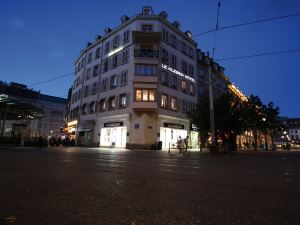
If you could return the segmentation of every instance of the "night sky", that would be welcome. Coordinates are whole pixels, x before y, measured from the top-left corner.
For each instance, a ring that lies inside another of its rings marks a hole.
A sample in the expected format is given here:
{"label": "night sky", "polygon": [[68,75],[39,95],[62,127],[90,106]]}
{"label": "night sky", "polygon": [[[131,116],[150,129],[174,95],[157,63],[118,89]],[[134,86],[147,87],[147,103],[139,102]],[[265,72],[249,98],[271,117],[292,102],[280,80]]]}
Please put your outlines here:
{"label": "night sky", "polygon": [[[9,82],[13,81],[29,85],[75,71],[74,70],[74,60],[88,41],[93,41],[96,34],[102,35],[105,27],[115,28],[120,22],[120,17],[125,14],[130,17],[141,12],[142,6],[151,5],[156,14],[163,10],[168,12],[170,21],[178,20],[181,24],[182,31],[190,30],[194,34],[215,28],[218,0],[188,0],[183,1],[177,0],[144,1],[122,0],[107,1],[93,0],[53,0],[49,1],[31,0],[2,0],[0,10],[0,79]],[[232,60],[219,62],[225,69],[226,76],[247,95],[259,95],[265,103],[272,101],[281,108],[281,116],[300,117],[300,100],[299,96],[300,84],[300,52],[293,53]],[[300,15],[284,19],[223,30],[217,32],[215,59],[256,54],[277,51],[300,49]],[[251,1],[231,0],[223,0],[221,3],[220,26],[225,26],[296,13],[300,12],[300,0],[256,0]],[[60,79],[30,87],[43,93],[56,96],[65,97],[73,79],[73,74]],[[209,34],[195,37],[199,48],[206,52],[212,51],[214,34]]]}

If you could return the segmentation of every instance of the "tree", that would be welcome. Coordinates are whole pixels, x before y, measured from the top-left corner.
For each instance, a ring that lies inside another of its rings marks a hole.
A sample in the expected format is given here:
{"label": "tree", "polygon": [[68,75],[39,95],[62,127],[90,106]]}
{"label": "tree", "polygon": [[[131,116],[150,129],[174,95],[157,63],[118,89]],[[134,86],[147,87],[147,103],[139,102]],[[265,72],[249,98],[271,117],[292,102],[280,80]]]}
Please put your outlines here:
{"label": "tree", "polygon": [[209,136],[208,134],[210,130],[209,117],[209,103],[208,99],[199,99],[194,111],[191,112],[187,115],[191,118],[191,122],[196,125],[198,131],[200,135],[200,151],[202,148],[205,144]]}
{"label": "tree", "polygon": [[[245,125],[242,118],[243,106],[239,100],[239,99],[233,97],[233,94],[227,93],[218,98],[214,103],[215,115],[215,124],[216,132],[217,136],[221,138],[223,145],[227,144],[230,150],[236,150],[236,139],[237,135],[242,133],[245,129]],[[191,119],[192,123],[196,125],[201,135],[201,137],[205,137],[207,139],[210,130],[209,115],[209,104],[208,100],[201,100],[196,106],[195,110],[188,115]]]}
{"label": "tree", "polygon": [[248,100],[244,102],[243,113],[243,119],[248,129],[252,130],[254,139],[254,149],[257,150],[257,143],[258,131],[264,130],[263,129],[264,124],[263,126],[264,111],[262,102],[258,96],[250,95],[248,98]]}
{"label": "tree", "polygon": [[265,135],[265,139],[266,141],[265,145],[265,149],[268,150],[267,135],[268,133],[271,137],[271,142],[273,147],[274,142],[273,138],[278,132],[282,130],[283,126],[281,122],[278,117],[280,112],[280,110],[278,106],[275,107],[273,102],[272,101],[265,105],[264,108],[264,114],[265,118],[263,124],[264,126],[263,131]]}

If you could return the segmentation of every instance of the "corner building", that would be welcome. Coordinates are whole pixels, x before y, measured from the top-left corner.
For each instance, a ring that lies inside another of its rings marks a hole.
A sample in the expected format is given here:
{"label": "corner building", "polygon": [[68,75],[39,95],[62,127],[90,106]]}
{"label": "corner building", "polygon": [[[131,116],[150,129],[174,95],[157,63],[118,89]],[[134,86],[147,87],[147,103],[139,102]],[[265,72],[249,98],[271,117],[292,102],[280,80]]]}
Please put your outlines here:
{"label": "corner building", "polygon": [[[75,61],[75,75],[72,90],[72,96],[68,119],[70,125],[75,132],[77,145],[109,147],[121,147],[135,149],[152,149],[157,141],[162,141],[162,148],[168,148],[175,145],[179,137],[184,138],[189,135],[191,125],[186,114],[192,110],[197,102],[197,79],[196,75],[197,63],[196,57],[197,49],[197,43],[191,39],[191,31],[181,32],[179,22],[169,22],[167,13],[163,11],[158,14],[154,14],[151,7],[142,8],[142,13],[131,18],[121,16],[121,24],[114,29],[106,28],[104,36],[97,35],[93,43],[88,43]],[[189,142],[197,144],[197,139]],[[193,134],[193,138],[198,136]]]}

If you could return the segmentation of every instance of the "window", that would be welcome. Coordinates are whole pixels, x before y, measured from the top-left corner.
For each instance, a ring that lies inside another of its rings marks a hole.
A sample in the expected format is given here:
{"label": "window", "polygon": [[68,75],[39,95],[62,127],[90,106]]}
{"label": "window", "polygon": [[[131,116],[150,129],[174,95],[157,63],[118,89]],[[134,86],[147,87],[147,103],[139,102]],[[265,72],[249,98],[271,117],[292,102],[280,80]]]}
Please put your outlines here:
{"label": "window", "polygon": [[185,42],[181,41],[181,52],[185,54],[186,54],[186,50],[187,46],[186,46]]}
{"label": "window", "polygon": [[190,93],[193,97],[195,94],[195,86],[191,84],[190,85]]}
{"label": "window", "polygon": [[142,25],[142,31],[147,32],[152,32],[153,30],[153,25],[151,24],[146,24]]}
{"label": "window", "polygon": [[130,36],[130,32],[131,31],[127,30],[123,32],[123,43],[125,43],[129,42],[129,36],[130,38],[129,34]]}
{"label": "window", "polygon": [[181,87],[183,92],[186,92],[187,86],[186,82],[187,81],[183,80],[181,82]]}
{"label": "window", "polygon": [[177,39],[175,35],[171,35],[171,46],[177,49]]}
{"label": "window", "polygon": [[86,115],[87,111],[87,105],[85,104],[84,103],[81,107],[81,111],[82,115]]}
{"label": "window", "polygon": [[115,109],[116,108],[116,104],[115,100],[116,100],[115,96],[111,97],[109,99],[109,110]]}
{"label": "window", "polygon": [[108,42],[106,42],[105,45],[105,50],[104,51],[106,55],[109,51],[109,47],[110,43]]}
{"label": "window", "polygon": [[168,60],[169,62],[168,57],[168,52],[164,49],[162,49],[162,63],[169,65],[168,64]]}
{"label": "window", "polygon": [[149,64],[139,64],[136,66],[137,70],[136,72],[137,76],[155,76],[155,65]]}
{"label": "window", "polygon": [[176,69],[177,67],[177,57],[174,55],[172,55],[171,58],[171,66]]}
{"label": "window", "polygon": [[95,113],[95,102],[94,101],[90,103],[89,106],[89,113],[91,114]]}
{"label": "window", "polygon": [[120,81],[120,85],[123,85],[127,84],[127,74],[128,72],[127,71],[123,71],[121,74]]}
{"label": "window", "polygon": [[114,55],[116,56],[113,56],[113,61],[112,68],[116,68],[118,65],[118,55]]}
{"label": "window", "polygon": [[98,74],[98,70],[99,66],[97,65],[95,65],[93,69],[93,77],[97,76]]}
{"label": "window", "polygon": [[187,101],[183,100],[182,103],[182,111],[183,113],[187,113]]}
{"label": "window", "polygon": [[84,97],[88,97],[89,93],[89,85],[88,85],[84,87],[84,95],[83,93]]}
{"label": "window", "polygon": [[119,98],[119,102],[120,100],[119,105],[121,108],[126,107],[127,104],[126,99],[126,94],[124,93],[125,94],[121,94]]}
{"label": "window", "polygon": [[187,73],[187,62],[183,60],[182,61],[182,71],[183,73]]}
{"label": "window", "polygon": [[91,95],[95,95],[97,92],[97,82],[94,82],[92,85]]}
{"label": "window", "polygon": [[173,110],[177,110],[178,109],[177,106],[178,108],[177,102],[177,98],[176,97],[172,97],[171,100],[171,109]]}
{"label": "window", "polygon": [[123,64],[128,62],[128,50],[126,50],[122,52],[122,60]]}
{"label": "window", "polygon": [[167,30],[163,29],[163,41],[164,41],[168,43],[168,37],[169,35]]}
{"label": "window", "polygon": [[191,76],[192,77],[194,77],[194,67],[191,63],[190,65],[189,63],[188,68],[187,74]]}
{"label": "window", "polygon": [[161,71],[161,84],[167,86],[169,85],[169,74],[165,71]]}
{"label": "window", "polygon": [[102,80],[101,87],[101,91],[106,91],[107,87],[107,78],[106,78]]}
{"label": "window", "polygon": [[92,53],[90,53],[89,52],[88,57],[87,63],[91,63],[92,59]]}
{"label": "window", "polygon": [[85,80],[89,80],[90,79],[91,69],[89,69],[91,68],[87,69],[86,73]]}
{"label": "window", "polygon": [[147,89],[136,89],[135,92],[135,101],[155,101],[155,91],[150,89],[151,90]]}
{"label": "window", "polygon": [[194,58],[194,54],[193,49],[192,47],[189,47],[188,54],[191,58]]}
{"label": "window", "polygon": [[106,107],[106,99],[101,99],[99,103],[99,111],[101,112],[105,111]]}
{"label": "window", "polygon": [[138,89],[136,91],[136,96],[135,94],[136,101],[142,101],[142,90]]}
{"label": "window", "polygon": [[99,46],[96,50],[95,55],[95,60],[99,58],[100,56],[100,48]]}
{"label": "window", "polygon": [[171,83],[170,87],[177,89],[177,77],[175,75],[171,75]]}
{"label": "window", "polygon": [[116,35],[113,40],[113,49],[114,49],[118,47],[119,47],[120,41],[120,35]]}
{"label": "window", "polygon": [[103,63],[103,72],[107,72],[108,70],[108,59],[105,59]]}
{"label": "window", "polygon": [[161,106],[162,108],[166,108],[167,110],[168,106],[168,95],[164,94],[161,94]]}
{"label": "window", "polygon": [[110,78],[110,87],[111,89],[116,87],[117,85],[117,77],[118,76],[114,75]]}

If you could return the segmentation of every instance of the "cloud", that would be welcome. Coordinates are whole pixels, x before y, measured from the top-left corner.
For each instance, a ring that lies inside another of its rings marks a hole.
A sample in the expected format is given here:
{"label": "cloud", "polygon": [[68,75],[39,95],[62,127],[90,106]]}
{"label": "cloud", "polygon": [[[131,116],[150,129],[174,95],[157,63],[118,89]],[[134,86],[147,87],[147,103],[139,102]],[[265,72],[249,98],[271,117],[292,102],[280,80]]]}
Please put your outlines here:
{"label": "cloud", "polygon": [[66,54],[65,53],[64,51],[55,51],[57,52],[52,52],[50,55],[51,58],[57,59],[62,57]]}
{"label": "cloud", "polygon": [[9,22],[10,26],[14,27],[12,28],[21,29],[25,29],[27,26],[25,21],[21,19],[14,19]]}

